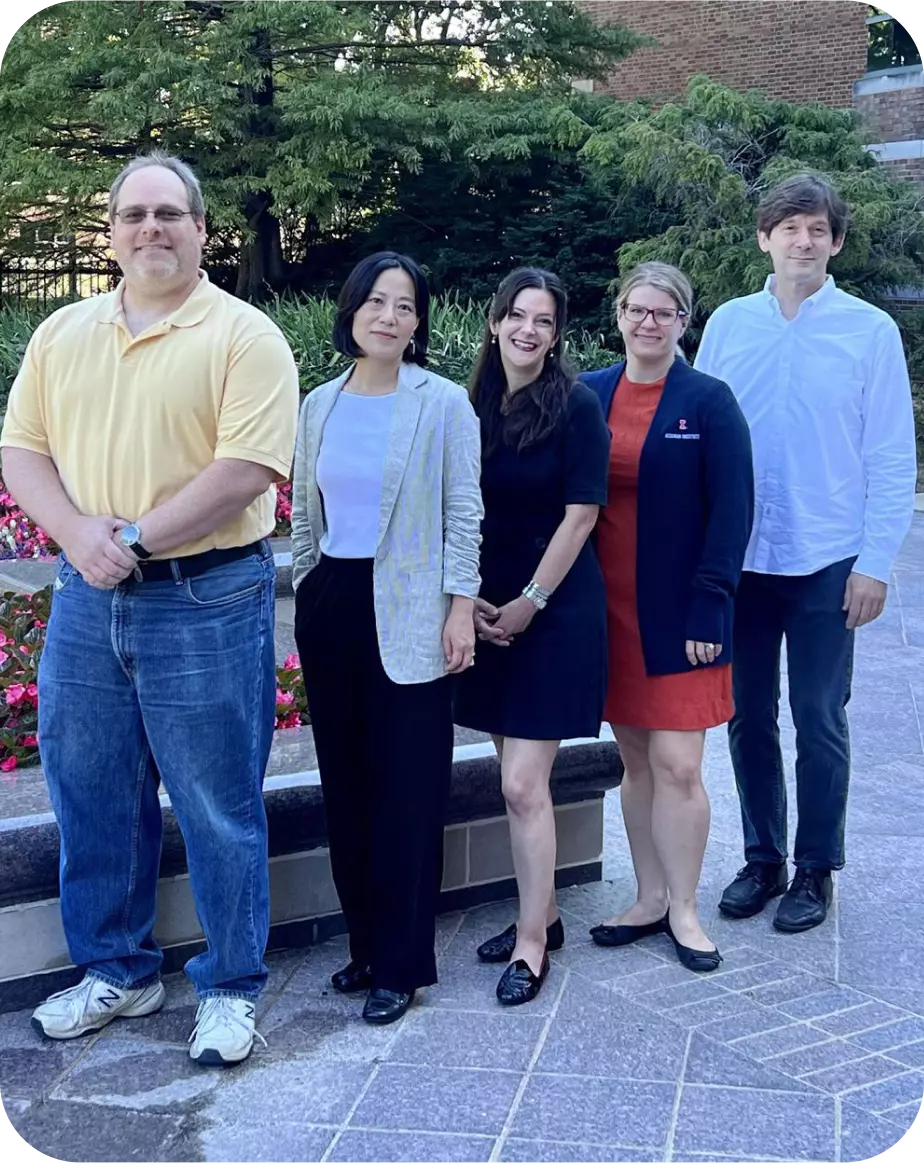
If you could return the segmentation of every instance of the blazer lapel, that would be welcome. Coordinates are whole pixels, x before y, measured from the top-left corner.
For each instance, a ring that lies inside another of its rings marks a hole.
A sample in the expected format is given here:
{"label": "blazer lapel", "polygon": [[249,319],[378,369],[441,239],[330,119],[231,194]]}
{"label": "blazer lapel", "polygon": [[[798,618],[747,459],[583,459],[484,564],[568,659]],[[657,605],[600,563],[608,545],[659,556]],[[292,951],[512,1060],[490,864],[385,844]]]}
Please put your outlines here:
{"label": "blazer lapel", "polygon": [[426,371],[415,364],[402,363],[399,372],[397,392],[388,439],[380,511],[377,549],[381,546],[389,525],[407,466],[422,406],[421,388],[426,381]]}

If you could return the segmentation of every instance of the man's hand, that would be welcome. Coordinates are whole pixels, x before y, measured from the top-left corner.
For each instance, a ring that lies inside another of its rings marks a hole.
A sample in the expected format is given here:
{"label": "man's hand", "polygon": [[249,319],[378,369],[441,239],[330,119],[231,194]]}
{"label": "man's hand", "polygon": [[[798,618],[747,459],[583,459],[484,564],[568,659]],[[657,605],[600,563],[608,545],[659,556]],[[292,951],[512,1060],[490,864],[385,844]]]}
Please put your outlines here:
{"label": "man's hand", "polygon": [[126,520],[111,516],[81,517],[74,521],[62,543],[62,547],[68,560],[77,570],[88,584],[97,588],[112,589],[126,578],[136,566],[137,560],[133,554],[114,540],[115,533],[129,524]]}
{"label": "man's hand", "polygon": [[869,623],[879,617],[884,608],[888,589],[887,584],[861,573],[853,572],[848,576],[842,609],[847,613],[846,626],[849,631]]}

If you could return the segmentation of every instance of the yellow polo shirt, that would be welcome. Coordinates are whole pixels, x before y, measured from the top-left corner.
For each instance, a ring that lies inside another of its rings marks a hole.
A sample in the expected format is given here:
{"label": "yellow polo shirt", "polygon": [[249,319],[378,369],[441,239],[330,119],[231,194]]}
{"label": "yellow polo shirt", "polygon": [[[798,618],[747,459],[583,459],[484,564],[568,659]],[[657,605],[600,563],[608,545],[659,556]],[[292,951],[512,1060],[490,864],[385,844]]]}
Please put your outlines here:
{"label": "yellow polo shirt", "polygon": [[[122,284],[116,291],[67,306],[53,313],[35,330],[10,393],[0,447],[19,447],[51,457],[69,497],[83,515],[114,515],[133,522],[175,495],[216,459],[247,460],[271,468],[281,480],[289,475],[294,446],[299,400],[296,362],[281,332],[263,312],[213,286],[202,271],[198,286],[176,312],[134,337],[126,326],[121,306]],[[244,545],[270,534],[275,526],[275,487],[271,487],[236,517],[204,538],[169,551],[170,557]]]}

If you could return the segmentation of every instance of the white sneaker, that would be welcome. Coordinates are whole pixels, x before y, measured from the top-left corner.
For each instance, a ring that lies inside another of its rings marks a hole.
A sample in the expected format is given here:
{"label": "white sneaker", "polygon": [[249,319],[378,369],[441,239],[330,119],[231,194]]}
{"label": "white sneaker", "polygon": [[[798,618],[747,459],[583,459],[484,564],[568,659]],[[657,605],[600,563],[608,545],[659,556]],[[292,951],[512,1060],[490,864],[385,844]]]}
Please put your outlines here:
{"label": "white sneaker", "polygon": [[145,1016],[159,1011],[164,1004],[166,993],[160,980],[139,989],[122,989],[87,974],[78,985],[52,995],[35,1010],[31,1020],[33,1028],[51,1039],[71,1039],[92,1031],[100,1030],[116,1018]]}
{"label": "white sneaker", "polygon": [[255,1028],[255,1003],[251,1000],[222,996],[213,996],[202,1001],[197,1009],[196,1023],[189,1039],[192,1044],[189,1053],[193,1060],[204,1065],[227,1065],[240,1062],[250,1054],[255,1037],[266,1047],[266,1041]]}

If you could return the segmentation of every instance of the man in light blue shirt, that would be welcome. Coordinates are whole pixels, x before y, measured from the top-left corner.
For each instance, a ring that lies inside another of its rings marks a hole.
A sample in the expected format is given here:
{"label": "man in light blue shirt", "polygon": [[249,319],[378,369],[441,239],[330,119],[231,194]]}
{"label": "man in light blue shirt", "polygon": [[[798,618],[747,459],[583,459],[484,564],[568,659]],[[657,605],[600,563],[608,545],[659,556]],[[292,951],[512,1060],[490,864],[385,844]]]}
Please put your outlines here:
{"label": "man in light blue shirt", "polygon": [[[849,209],[830,184],[802,173],[769,190],[758,207],[758,243],[771,258],[774,272],[761,292],[725,303],[708,319],[695,367],[730,384],[750,425],[755,471],[755,517],[735,606],[733,687],[736,713],[729,727],[730,747],[742,811],[746,864],[724,893],[718,908],[727,916],[742,917],[758,914],[772,897],[784,894],[773,923],[778,930],[799,933],[823,922],[832,893],[831,873],[844,865],[844,831],[849,774],[849,740],[845,707],[850,695],[854,630],[882,614],[893,561],[911,522],[916,477],[914,424],[908,373],[898,328],[889,314],[837,288],[826,265],[843,247]],[[796,729],[798,822],[794,848],[795,877],[787,889],[786,790],[778,727],[781,644],[786,637],[790,705]]]}

